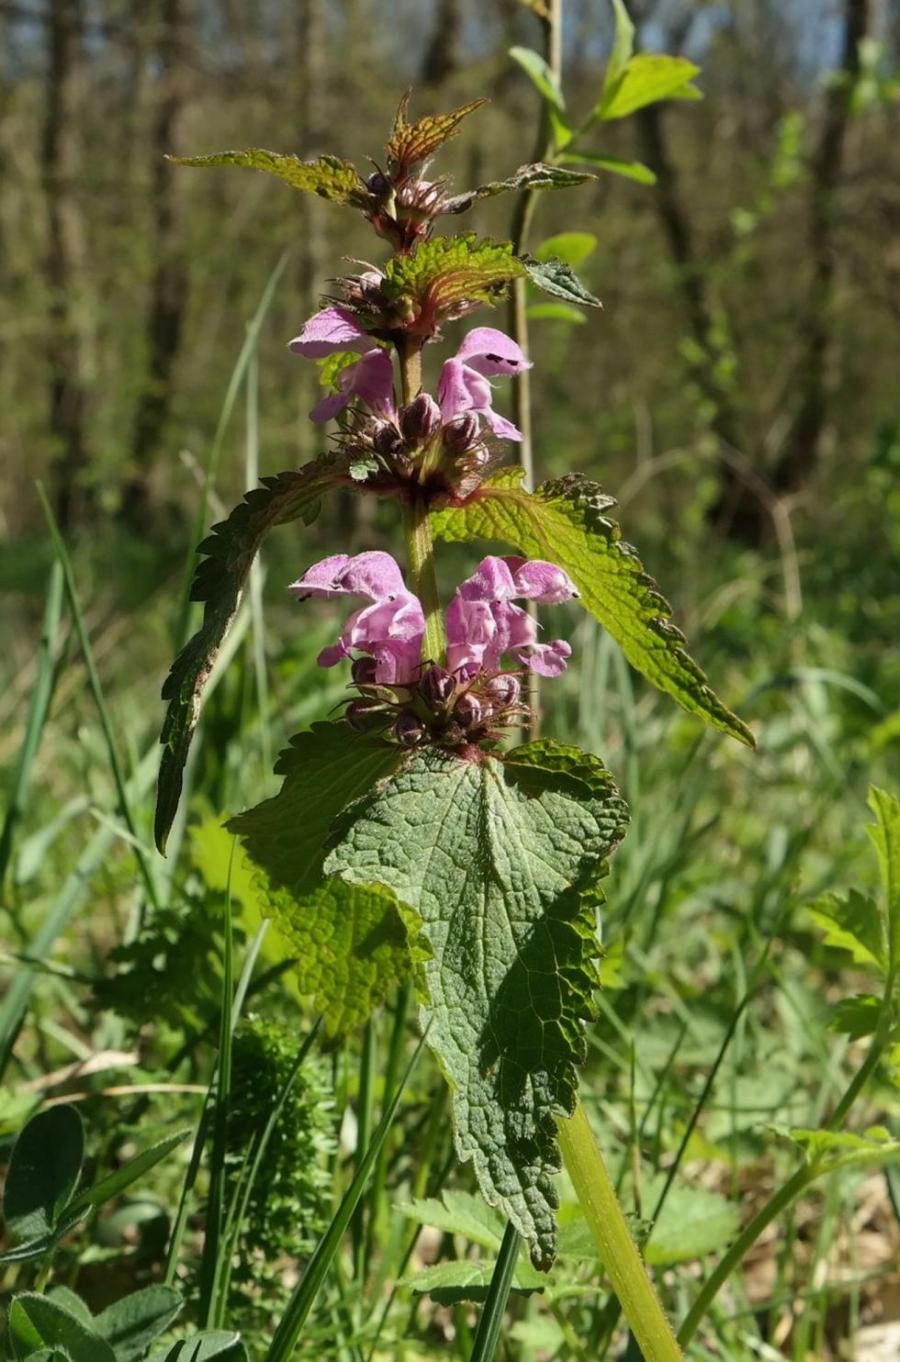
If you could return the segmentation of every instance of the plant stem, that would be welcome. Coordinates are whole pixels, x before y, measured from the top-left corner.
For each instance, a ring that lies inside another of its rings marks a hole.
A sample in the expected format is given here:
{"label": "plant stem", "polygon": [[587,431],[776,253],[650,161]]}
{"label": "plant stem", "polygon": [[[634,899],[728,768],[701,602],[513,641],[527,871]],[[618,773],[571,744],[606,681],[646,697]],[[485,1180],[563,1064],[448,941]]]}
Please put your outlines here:
{"label": "plant stem", "polygon": [[[444,657],[446,643],[436,576],[433,541],[429,519],[427,502],[411,487],[409,500],[404,507],[404,530],[407,553],[407,577],[410,590],[420,598],[425,618],[424,657],[438,664]],[[408,344],[399,350],[402,404],[407,404],[418,392],[421,386],[421,349]]]}
{"label": "plant stem", "polygon": [[646,1362],[682,1362],[682,1354],[631,1234],[604,1161],[580,1100],[572,1117],[559,1122],[560,1145],[566,1168],[571,1178],[584,1214],[593,1234],[600,1258],[631,1329]]}
{"label": "plant stem", "polygon": [[[524,471],[524,485],[530,492],[535,487],[535,475],[532,424],[530,371],[524,368],[517,376],[513,394],[515,421],[521,432],[519,460]],[[542,20],[544,56],[559,86],[562,74],[562,0],[549,0]],[[526,280],[518,279],[513,284],[509,310],[509,328],[513,338],[527,357],[529,353]],[[514,206],[511,227],[513,251],[518,256],[524,250],[537,201],[536,191],[526,190],[518,195]],[[525,679],[526,700],[529,716],[522,728],[525,740],[538,738],[540,730],[540,678],[536,672],[528,670]],[[553,130],[547,110],[544,105],[535,146],[534,161],[550,160],[554,149]],[[527,612],[537,625],[538,613],[536,602],[528,601]]]}
{"label": "plant stem", "polygon": [[511,1287],[520,1245],[520,1237],[511,1224],[507,1224],[474,1341],[469,1362],[490,1362],[494,1355],[502,1327],[505,1309]]}

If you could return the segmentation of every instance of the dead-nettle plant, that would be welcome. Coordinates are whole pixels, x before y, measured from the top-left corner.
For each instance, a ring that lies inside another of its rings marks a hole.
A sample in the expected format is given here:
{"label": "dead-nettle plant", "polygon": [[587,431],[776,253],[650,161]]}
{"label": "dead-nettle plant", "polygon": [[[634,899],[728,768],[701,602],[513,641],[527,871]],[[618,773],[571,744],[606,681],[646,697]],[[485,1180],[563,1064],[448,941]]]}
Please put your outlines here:
{"label": "dead-nettle plant", "polygon": [[[300,976],[326,1019],[349,1015],[337,996],[355,992],[352,1017],[366,1016],[407,973],[416,978],[430,1045],[449,1084],[458,1157],[472,1162],[480,1189],[525,1240],[536,1268],[554,1262],[560,1146],[620,1301],[648,1357],[677,1356],[677,1350],[631,1240],[576,1095],[601,954],[596,923],[608,858],[627,831],[628,808],[600,758],[548,739],[515,745],[525,714],[523,672],[554,678],[565,670],[572,648],[563,638],[544,640],[527,605],[575,601],[610,632],[635,668],[689,712],[744,743],[753,744],[749,729],[717,698],[671,619],[669,607],[610,517],[613,500],[585,477],[571,474],[526,491],[519,468],[499,466],[520,432],[494,408],[494,380],[512,380],[529,365],[520,345],[495,327],[475,326],[443,361],[434,395],[422,387],[422,351],[442,346],[442,327],[497,302],[519,278],[569,302],[597,305],[564,262],[517,255],[508,242],[433,233],[440,217],[461,215],[480,199],[507,191],[571,188],[592,177],[584,170],[532,163],[502,181],[457,194],[427,169],[432,157],[480,102],[412,122],[402,101],[381,167],[364,179],[346,162],[326,155],[313,162],[256,150],[189,159],[188,164],[253,166],[362,214],[393,251],[389,259],[343,278],[289,346],[301,358],[318,363],[327,393],[310,414],[313,422],[338,421],[331,450],[302,468],[264,479],[205,540],[192,594],[205,605],[202,625],[175,661],[168,679],[156,835],[162,849],[179,802],[184,765],[205,687],[257,550],[274,525],[313,520],[325,495],[342,488],[392,501],[404,521],[407,567],[380,550],[333,555],[307,568],[290,588],[300,602],[345,595],[358,605],[318,663],[346,667],[351,690],[341,717],[296,735],[275,768],[285,779],[279,795],[230,820],[264,884],[273,915],[298,948]],[[437,590],[434,543],[483,540],[509,547],[506,556],[485,556],[443,609]]]}

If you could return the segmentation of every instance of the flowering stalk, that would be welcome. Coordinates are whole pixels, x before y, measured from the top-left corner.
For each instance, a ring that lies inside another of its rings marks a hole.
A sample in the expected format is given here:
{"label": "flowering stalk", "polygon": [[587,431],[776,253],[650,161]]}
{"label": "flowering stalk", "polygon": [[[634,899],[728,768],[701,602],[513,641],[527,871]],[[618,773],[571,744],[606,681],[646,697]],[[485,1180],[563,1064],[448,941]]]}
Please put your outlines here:
{"label": "flowering stalk", "polygon": [[[417,491],[412,491],[404,507],[404,530],[410,588],[421,599],[425,620],[425,652],[435,663],[442,663],[446,644],[440,606],[435,565],[434,548],[427,501]],[[399,347],[401,393],[403,405],[407,406],[421,389],[421,347],[411,343],[411,337]]]}

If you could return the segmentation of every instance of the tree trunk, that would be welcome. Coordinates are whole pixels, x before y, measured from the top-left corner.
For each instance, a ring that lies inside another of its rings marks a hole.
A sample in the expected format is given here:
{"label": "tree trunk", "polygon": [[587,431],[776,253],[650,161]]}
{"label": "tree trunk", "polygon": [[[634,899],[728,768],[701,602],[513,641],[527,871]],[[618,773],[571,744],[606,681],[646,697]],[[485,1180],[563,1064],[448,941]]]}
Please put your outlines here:
{"label": "tree trunk", "polygon": [[809,254],[813,268],[804,329],[806,343],[795,386],[798,397],[795,413],[771,477],[772,485],[777,495],[795,491],[807,481],[819,462],[827,421],[834,346],[832,312],[837,257],[834,240],[840,186],[852,95],[860,73],[859,44],[867,36],[870,20],[870,0],[845,0],[842,62],[827,91],[821,132],[811,163],[811,197],[809,209]]}
{"label": "tree trunk", "polygon": [[75,513],[89,497],[82,483],[86,462],[84,427],[86,403],[81,374],[79,339],[74,304],[75,246],[78,210],[73,196],[74,166],[74,83],[83,17],[81,0],[50,0],[46,29],[48,49],[45,105],[41,144],[41,168],[45,207],[46,238],[44,271],[49,295],[47,358],[49,369],[49,428],[54,447],[54,497],[56,515],[62,530],[70,529]]}
{"label": "tree trunk", "polygon": [[698,258],[692,227],[680,193],[677,174],[665,137],[664,112],[660,105],[650,105],[638,111],[635,116],[644,158],[658,177],[653,193],[654,205],[676,270],[677,284],[684,306],[690,334],[695,346],[696,358],[690,365],[691,376],[712,410],[710,427],[719,447],[720,492],[710,511],[710,520],[720,530],[743,542],[758,543],[769,520],[768,513],[753,487],[742,474],[739,453],[742,441],[738,414],[715,380],[716,353],[712,343],[713,311],[706,284],[703,262]]}
{"label": "tree trunk", "polygon": [[434,26],[423,60],[422,83],[429,86],[438,86],[452,76],[458,68],[460,59],[460,43],[462,20],[460,0],[439,0],[436,12]]}
{"label": "tree trunk", "polygon": [[185,56],[188,24],[184,0],[161,0],[158,52],[159,86],[151,137],[151,154],[153,161],[153,226],[156,263],[151,287],[146,326],[148,352],[146,384],[137,405],[133,438],[133,472],[123,494],[123,513],[128,520],[136,522],[142,518],[148,499],[148,476],[155,453],[161,445],[172,402],[174,371],[181,344],[188,282],[188,273],[182,247],[183,235],[173,168],[165,156],[177,149],[178,127],[184,96],[182,73]]}

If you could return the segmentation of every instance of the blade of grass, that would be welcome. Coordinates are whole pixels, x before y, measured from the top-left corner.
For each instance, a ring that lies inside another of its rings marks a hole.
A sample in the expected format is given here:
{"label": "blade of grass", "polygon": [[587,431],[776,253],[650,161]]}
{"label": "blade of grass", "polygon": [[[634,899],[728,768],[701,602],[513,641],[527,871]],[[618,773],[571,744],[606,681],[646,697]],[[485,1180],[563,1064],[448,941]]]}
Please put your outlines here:
{"label": "blade of grass", "polygon": [[423,1035],[375,1131],[363,1158],[328,1228],[313,1253],[280,1322],[266,1357],[266,1362],[288,1362],[301,1333],[305,1321],[330,1268],[394,1118],[402,1093],[423,1049],[425,1039]]}
{"label": "blade of grass", "polygon": [[[272,745],[269,718],[269,695],[262,594],[263,570],[261,559],[258,553],[251,567],[248,580],[248,595],[251,618],[251,634],[262,762],[264,775],[268,776],[272,766]],[[254,348],[248,363],[246,387],[245,485],[248,490],[256,486],[259,480],[259,378],[257,353]]]}
{"label": "blade of grass", "polygon": [[37,668],[24,736],[9,795],[9,800],[0,835],[0,892],[3,887],[11,855],[16,825],[24,814],[31,769],[38,750],[49,711],[57,674],[55,664],[63,595],[63,576],[61,564],[57,558],[51,569],[45,601],[42,631],[38,647]]}
{"label": "blade of grass", "polygon": [[194,574],[195,558],[194,545],[202,538],[207,518],[212,490],[218,470],[226,433],[240,389],[252,357],[256,354],[261,329],[289,257],[285,251],[278,260],[267,281],[255,313],[247,326],[246,335],[231,375],[207,459],[203,488],[199,502],[184,572],[181,601],[177,618],[175,633],[176,647],[181,648],[187,641],[190,626],[191,604],[190,592]]}
{"label": "blade of grass", "polygon": [[225,1165],[227,1148],[227,1128],[230,1093],[234,1000],[231,880],[236,842],[234,838],[231,848],[224,907],[223,973],[219,1039],[214,1098],[210,1185],[200,1277],[200,1315],[208,1329],[217,1327],[224,1315],[224,1304],[216,1288],[222,1268],[220,1250],[224,1226]]}
{"label": "blade of grass", "polygon": [[[37,962],[45,959],[85,895],[93,877],[104,864],[116,837],[115,831],[102,826],[90,840],[51,905],[37,933],[29,944],[25,954]],[[28,1004],[35,978],[35,972],[29,969],[18,969],[0,1005],[0,1079],[5,1072]],[[127,788],[129,797],[139,798],[146,794],[154,780],[157,763],[156,744],[143,757]]]}
{"label": "blade of grass", "polygon": [[520,1236],[511,1224],[507,1223],[484,1306],[479,1321],[471,1354],[471,1362],[491,1362],[499,1340],[520,1245]]}
{"label": "blade of grass", "polygon": [[62,569],[67,598],[80,648],[88,675],[89,683],[97,710],[117,794],[120,813],[134,841],[135,857],[150,901],[158,908],[157,889],[146,857],[141,847],[123,772],[117,754],[111,719],[106,704],[78,595],[70,559],[51,507],[42,485],[38,483],[37,488],[59,563]]}

